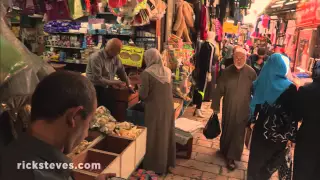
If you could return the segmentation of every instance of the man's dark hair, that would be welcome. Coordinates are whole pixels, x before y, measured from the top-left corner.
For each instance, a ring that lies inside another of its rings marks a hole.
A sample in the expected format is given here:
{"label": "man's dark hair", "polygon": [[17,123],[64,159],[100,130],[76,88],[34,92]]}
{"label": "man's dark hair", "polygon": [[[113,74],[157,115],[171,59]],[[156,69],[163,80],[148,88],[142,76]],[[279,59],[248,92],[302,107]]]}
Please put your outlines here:
{"label": "man's dark hair", "polygon": [[259,48],[257,52],[259,56],[263,56],[266,55],[266,49],[264,48]]}
{"label": "man's dark hair", "polygon": [[84,119],[89,114],[94,111],[94,103],[96,99],[96,92],[94,87],[90,81],[79,73],[67,71],[59,71],[51,74],[43,79],[37,86],[32,97],[31,107],[32,105],[31,114],[31,121],[42,120],[52,121],[61,116],[70,108],[79,106],[83,106],[84,110],[82,115]]}

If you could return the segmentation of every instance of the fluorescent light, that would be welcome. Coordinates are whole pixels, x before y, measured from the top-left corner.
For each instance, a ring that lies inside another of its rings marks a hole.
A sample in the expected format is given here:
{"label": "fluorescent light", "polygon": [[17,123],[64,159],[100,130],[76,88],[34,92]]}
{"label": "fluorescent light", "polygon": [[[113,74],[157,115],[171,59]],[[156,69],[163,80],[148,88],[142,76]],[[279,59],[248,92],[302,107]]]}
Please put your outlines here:
{"label": "fluorescent light", "polygon": [[284,5],[280,4],[275,4],[277,5],[272,5],[271,8],[283,7],[282,6]]}
{"label": "fluorescent light", "polygon": [[295,1],[286,2],[285,5],[289,5],[298,3],[300,1],[296,0],[293,0]]}

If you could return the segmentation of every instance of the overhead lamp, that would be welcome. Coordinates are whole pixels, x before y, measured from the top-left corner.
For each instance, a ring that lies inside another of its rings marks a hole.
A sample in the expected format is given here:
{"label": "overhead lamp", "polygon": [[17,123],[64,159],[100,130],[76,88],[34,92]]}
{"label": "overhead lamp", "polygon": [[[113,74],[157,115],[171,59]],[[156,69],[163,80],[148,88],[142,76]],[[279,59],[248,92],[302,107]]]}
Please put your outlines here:
{"label": "overhead lamp", "polygon": [[300,1],[296,0],[293,0],[293,1],[286,2],[285,5],[289,5],[296,4]]}

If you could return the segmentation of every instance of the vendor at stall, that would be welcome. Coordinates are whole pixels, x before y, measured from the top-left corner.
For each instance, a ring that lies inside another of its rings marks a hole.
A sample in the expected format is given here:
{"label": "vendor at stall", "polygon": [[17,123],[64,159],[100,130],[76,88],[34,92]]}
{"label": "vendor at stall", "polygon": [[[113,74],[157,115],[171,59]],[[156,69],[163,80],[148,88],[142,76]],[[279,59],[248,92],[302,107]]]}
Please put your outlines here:
{"label": "vendor at stall", "polygon": [[[89,123],[92,119],[97,106],[95,89],[88,79],[75,72],[61,71],[53,73],[46,77],[38,84],[32,97],[31,107],[31,123],[29,127],[28,132],[20,136],[3,150],[0,156],[0,180],[15,180],[22,179],[33,180],[56,179],[72,180],[72,167],[63,165],[68,165],[72,162],[65,154],[70,153],[88,134]],[[99,175],[97,179],[101,180],[113,175],[109,174]],[[53,162],[57,165],[53,167],[50,163]]]}
{"label": "vendor at stall", "polygon": [[[95,53],[90,56],[86,71],[86,75],[89,79],[94,85],[97,93],[98,105],[100,106],[104,106],[110,110],[112,114],[115,112],[115,98],[113,94],[113,89],[121,89],[127,87],[133,93],[133,89],[131,85],[128,77],[125,71],[125,69],[118,57],[122,47],[122,41],[116,38],[113,38],[107,42],[106,47]],[[117,74],[120,80],[115,79]]]}

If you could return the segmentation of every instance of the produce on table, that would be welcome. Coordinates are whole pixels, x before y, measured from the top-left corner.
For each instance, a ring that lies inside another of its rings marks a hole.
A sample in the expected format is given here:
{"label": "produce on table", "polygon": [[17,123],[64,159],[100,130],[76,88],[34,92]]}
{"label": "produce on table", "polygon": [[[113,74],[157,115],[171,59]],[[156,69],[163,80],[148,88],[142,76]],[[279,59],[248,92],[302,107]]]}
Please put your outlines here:
{"label": "produce on table", "polygon": [[132,123],[126,122],[120,122],[122,123],[117,122],[115,118],[113,117],[108,109],[102,106],[101,106],[96,109],[94,120],[90,123],[90,129],[99,129],[100,132],[107,134],[116,134],[116,135],[125,137],[130,138],[135,138],[141,133],[141,129],[138,129],[137,126],[133,125]]}

